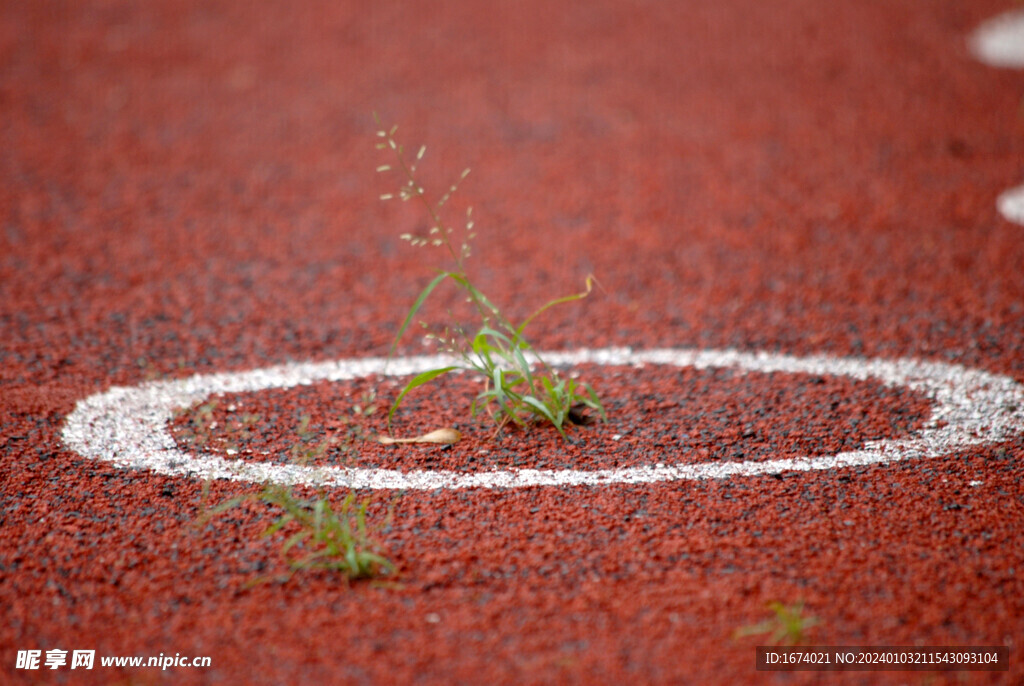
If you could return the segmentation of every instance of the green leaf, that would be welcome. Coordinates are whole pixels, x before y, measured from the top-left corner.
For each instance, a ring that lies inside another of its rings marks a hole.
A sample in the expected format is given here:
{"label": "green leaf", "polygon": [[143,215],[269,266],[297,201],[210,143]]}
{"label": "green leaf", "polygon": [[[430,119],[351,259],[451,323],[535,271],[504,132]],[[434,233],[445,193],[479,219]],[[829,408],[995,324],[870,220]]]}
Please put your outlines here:
{"label": "green leaf", "polygon": [[584,387],[587,391],[590,402],[584,401],[588,406],[599,411],[603,420],[607,422],[607,415],[601,402],[592,387],[588,384],[584,384]]}
{"label": "green leaf", "polygon": [[[512,348],[514,343],[505,335],[489,326],[484,326],[477,332],[477,337],[482,336],[494,338],[506,344],[507,348]],[[497,349],[504,350],[500,345]]]}
{"label": "green leaf", "polygon": [[309,535],[309,531],[301,531],[290,536],[282,546],[281,551],[282,554],[287,553],[288,550],[300,543]]}
{"label": "green leaf", "polygon": [[532,396],[523,396],[523,402],[533,408],[535,412],[548,419],[553,425],[554,423],[557,427],[559,423],[548,407]]}
{"label": "green leaf", "polygon": [[499,367],[495,367],[492,371],[492,379],[495,390],[500,389],[502,395],[504,396],[508,389],[505,382],[505,372]]}
{"label": "green leaf", "polygon": [[495,366],[492,358],[491,353],[499,350],[492,345],[485,331],[482,328],[473,338],[471,342],[471,349],[481,363],[479,366],[487,370],[489,375],[491,369]]}
{"label": "green leaf", "polygon": [[535,391],[534,382],[530,366],[524,356],[520,347],[516,346],[512,351],[515,359],[516,365],[526,380],[531,391]]}
{"label": "green leaf", "polygon": [[585,281],[586,287],[586,291],[554,299],[545,304],[529,316],[515,331],[516,335],[520,336],[527,326],[538,316],[553,306],[586,298],[592,290],[594,278],[593,276],[588,276]]}
{"label": "green leaf", "polygon": [[450,372],[462,368],[458,366],[450,366],[437,369],[429,370],[418,375],[411,380],[403,389],[392,405],[387,417],[389,426],[394,413],[407,393],[416,388],[427,383],[437,377]]}
{"label": "green leaf", "polygon": [[362,554],[363,559],[367,566],[372,565],[376,565],[380,568],[387,571],[391,571],[395,569],[395,565],[385,558],[374,553],[364,551]]}
{"label": "green leaf", "polygon": [[498,398],[502,393],[501,389],[496,390],[488,389],[479,393],[473,401],[471,405],[471,416],[474,417],[478,414],[481,409],[485,407],[491,402],[499,402]]}
{"label": "green leaf", "polygon": [[314,532],[318,533],[322,530],[325,512],[327,508],[327,501],[324,499],[320,499],[315,504],[313,510],[314,515],[313,520],[313,526]]}
{"label": "green leaf", "polygon": [[356,519],[357,532],[360,539],[365,541],[367,537],[366,518],[366,513],[368,501],[364,500],[357,512]]}
{"label": "green leaf", "polygon": [[563,439],[568,439],[562,427],[563,419],[560,415],[557,419],[545,405],[535,398],[528,396],[523,398],[523,402],[533,408],[542,416],[548,419],[558,432]]}
{"label": "green leaf", "polygon": [[206,518],[221,514],[235,507],[248,500],[251,500],[257,497],[259,497],[254,494],[240,496],[234,497],[209,510],[205,514]]}
{"label": "green leaf", "polygon": [[269,537],[276,533],[293,519],[290,515],[282,515],[280,518],[263,531],[261,535],[265,537]]}
{"label": "green leaf", "polygon": [[389,358],[395,354],[399,341],[426,299],[433,291],[437,286],[447,278],[455,278],[454,274],[446,271],[442,271],[421,291],[402,324],[392,344],[389,354]]}
{"label": "green leaf", "polygon": [[350,491],[345,498],[342,503],[341,508],[341,513],[346,514],[348,513],[352,504],[355,500],[356,496],[354,492]]}

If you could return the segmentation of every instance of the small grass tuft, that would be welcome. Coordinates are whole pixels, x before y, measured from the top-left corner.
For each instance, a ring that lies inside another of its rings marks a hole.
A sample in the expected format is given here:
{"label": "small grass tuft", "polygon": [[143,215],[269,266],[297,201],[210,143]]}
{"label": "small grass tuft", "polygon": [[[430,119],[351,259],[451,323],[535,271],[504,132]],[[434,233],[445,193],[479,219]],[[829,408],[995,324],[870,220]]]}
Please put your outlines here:
{"label": "small grass tuft", "polygon": [[367,525],[367,509],[371,501],[367,497],[357,503],[355,493],[350,491],[337,508],[322,491],[313,499],[298,498],[290,488],[273,485],[264,488],[259,495],[260,500],[283,511],[273,523],[262,532],[264,538],[297,528],[282,544],[281,553],[287,557],[291,573],[280,580],[286,581],[295,572],[306,570],[325,570],[339,572],[351,580],[374,578],[394,571],[394,564],[378,553],[378,547],[371,537]]}
{"label": "small grass tuft", "polygon": [[[262,537],[287,536],[281,544],[280,553],[287,561],[289,572],[282,576],[256,578],[250,585],[271,581],[288,582],[297,572],[318,570],[340,573],[346,581],[375,578],[395,573],[395,565],[382,554],[373,534],[376,529],[388,527],[393,519],[395,500],[390,503],[387,516],[379,526],[371,526],[368,520],[368,510],[373,501],[369,497],[358,501],[355,491],[350,491],[337,505],[332,502],[325,488],[317,489],[314,497],[301,497],[297,488],[267,482],[258,492],[232,498],[211,509],[205,509],[199,520],[201,524],[246,502],[262,503],[279,512],[276,517],[261,533]],[[300,441],[290,451],[291,463],[306,465],[324,456],[331,450],[340,450],[348,456],[358,441],[366,439],[359,419],[371,415],[375,409],[372,397],[367,397],[353,409],[353,419],[344,419],[350,430],[342,437],[328,435],[317,442],[318,435],[309,427],[310,417],[304,414],[296,431]],[[203,500],[205,505],[208,483],[204,488]]]}
{"label": "small grass tuft", "polygon": [[768,635],[767,642],[774,645],[798,645],[807,642],[809,629],[819,624],[819,619],[814,616],[804,614],[804,602],[799,602],[793,605],[785,605],[778,601],[774,601],[767,604],[767,608],[774,613],[773,617],[753,625],[746,626],[739,629],[734,633],[734,638],[738,638],[756,635]]}

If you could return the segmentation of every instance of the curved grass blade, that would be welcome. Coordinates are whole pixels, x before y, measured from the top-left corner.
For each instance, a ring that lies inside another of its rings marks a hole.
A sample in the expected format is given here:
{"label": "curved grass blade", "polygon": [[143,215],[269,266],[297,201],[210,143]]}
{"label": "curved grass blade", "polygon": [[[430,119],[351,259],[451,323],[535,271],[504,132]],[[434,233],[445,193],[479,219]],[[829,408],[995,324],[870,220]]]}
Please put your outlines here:
{"label": "curved grass blade", "polygon": [[589,384],[584,383],[583,386],[586,390],[588,395],[589,403],[587,399],[581,399],[588,406],[598,411],[604,421],[607,421],[607,415],[602,403],[601,402],[593,389]]}
{"label": "curved grass blade", "polygon": [[443,271],[430,282],[421,292],[414,303],[402,324],[392,344],[389,354],[389,358],[393,356],[397,348],[398,343],[426,299],[441,282],[448,278],[453,278],[456,276],[452,272]]}
{"label": "curved grass blade", "polygon": [[524,356],[522,350],[518,345],[512,348],[512,354],[521,374],[525,379],[529,387],[530,393],[534,393],[535,389],[534,380],[530,366]]}
{"label": "curved grass blade", "polygon": [[591,292],[593,287],[594,277],[592,275],[585,278],[586,290],[583,292],[554,299],[546,303],[533,313],[518,327],[514,330],[518,338],[522,333],[528,325],[531,322],[538,316],[553,306],[586,298]]}
{"label": "curved grass blade", "polygon": [[540,415],[547,419],[556,429],[563,439],[568,439],[562,428],[563,418],[561,413],[556,417],[550,410],[550,409],[538,400],[530,396],[522,397],[523,403],[533,409],[535,413]]}
{"label": "curved grass blade", "polygon": [[556,417],[547,406],[532,396],[526,396],[522,398],[524,403],[532,408],[534,412],[544,417],[557,427],[560,426],[560,422],[556,418]]}
{"label": "curved grass blade", "polygon": [[387,419],[389,428],[393,415],[398,408],[407,393],[439,376],[461,368],[458,366],[448,366],[439,369],[429,370],[414,377],[403,389],[390,408]]}

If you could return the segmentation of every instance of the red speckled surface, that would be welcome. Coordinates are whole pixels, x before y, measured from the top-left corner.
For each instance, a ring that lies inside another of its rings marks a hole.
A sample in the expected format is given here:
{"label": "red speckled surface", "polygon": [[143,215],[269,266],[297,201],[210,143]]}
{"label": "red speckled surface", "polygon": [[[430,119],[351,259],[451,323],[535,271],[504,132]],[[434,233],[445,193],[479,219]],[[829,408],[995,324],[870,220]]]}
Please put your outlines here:
{"label": "red speckled surface", "polygon": [[[608,469],[663,462],[690,464],[708,461],[776,459],[833,454],[862,446],[866,441],[903,436],[919,426],[931,403],[904,389],[887,389],[876,382],[858,383],[834,377],[788,374],[738,373],[734,369],[704,370],[651,366],[641,369],[613,366],[582,365],[575,370],[601,387],[616,388],[617,395],[607,397],[608,422],[567,428],[573,442],[562,441],[555,431],[525,431],[512,426],[493,442],[494,427],[468,416],[465,406],[480,390],[479,381],[468,376],[449,377],[406,398],[392,428],[397,435],[415,435],[443,425],[458,429],[466,438],[449,448],[400,449],[363,444],[355,455],[332,450],[311,462],[395,469],[427,468],[472,472],[513,467],[543,469]],[[225,457],[232,448],[241,459],[282,462],[295,459],[292,448],[303,442],[296,436],[303,431],[312,433],[305,441],[311,449],[330,436],[338,443],[348,433],[346,420],[359,425],[366,437],[387,433],[386,406],[367,421],[356,420],[351,410],[372,390],[393,399],[403,387],[393,380],[370,379],[356,383],[321,383],[284,390],[217,395],[177,416],[172,424],[176,443],[184,450],[198,449]]]}
{"label": "red speckled surface", "polygon": [[[432,274],[428,257],[397,238],[423,222],[411,206],[381,204],[372,112],[379,111],[411,146],[428,143],[423,179],[434,188],[471,166],[456,211],[471,202],[480,232],[474,257],[482,288],[518,319],[596,273],[605,290],[535,321],[533,339],[545,349],[616,346],[718,348],[947,361],[1024,380],[1024,230],[996,214],[996,195],[1020,181],[1024,147],[1020,72],[985,67],[971,57],[964,40],[977,23],[1010,7],[1002,1],[742,2],[261,2],[14,2],[0,3],[0,620],[0,682],[21,684],[364,683],[821,683],[823,675],[756,673],[753,638],[733,638],[734,631],[769,618],[768,601],[805,602],[814,643],[836,645],[1009,645],[1009,674],[859,673],[828,675],[828,683],[1021,683],[1024,629],[1022,438],[924,461],[767,477],[638,485],[379,493],[372,515],[395,503],[395,519],[378,537],[399,568],[398,587],[343,583],[326,573],[244,589],[254,577],[283,569],[274,543],[258,537],[270,513],[250,504],[198,528],[203,483],[89,461],[63,447],[59,432],[77,401],[115,385],[280,364],[385,354],[406,309]],[[821,454],[912,431],[928,415],[929,401],[911,392],[833,377],[594,367],[585,369],[612,409],[610,424],[575,428],[569,447],[549,432],[511,432],[494,444],[462,406],[474,390],[461,378],[412,397],[400,421],[412,433],[452,423],[467,435],[453,448],[363,446],[361,462],[468,470],[507,466],[622,465]],[[359,381],[222,398],[258,415],[244,459],[290,450],[303,414],[319,437],[369,384]],[[95,649],[98,655],[209,655],[211,668],[17,671],[18,649]],[[214,501],[253,489],[220,481],[209,488]],[[215,430],[204,450],[227,449]],[[173,430],[184,446],[188,415]],[[402,352],[425,352],[411,336]]]}

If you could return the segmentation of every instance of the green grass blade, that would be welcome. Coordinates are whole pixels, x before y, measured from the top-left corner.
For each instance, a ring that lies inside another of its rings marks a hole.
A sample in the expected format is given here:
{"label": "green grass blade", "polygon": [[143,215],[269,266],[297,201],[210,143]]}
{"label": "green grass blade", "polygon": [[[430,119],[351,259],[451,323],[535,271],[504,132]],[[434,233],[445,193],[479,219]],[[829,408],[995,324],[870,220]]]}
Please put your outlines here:
{"label": "green grass blade", "polygon": [[308,531],[301,531],[288,538],[281,548],[281,553],[284,554],[290,549],[301,542],[310,535]]}
{"label": "green grass blade", "polygon": [[314,504],[313,527],[315,534],[319,535],[323,528],[325,516],[325,512],[327,508],[327,500],[321,499]]}
{"label": "green grass blade", "polygon": [[499,367],[495,367],[492,372],[492,379],[495,391],[499,391],[503,399],[508,389],[505,380],[505,372]]}
{"label": "green grass blade", "polygon": [[398,343],[426,299],[434,290],[437,286],[447,278],[455,278],[456,275],[450,272],[443,271],[430,282],[421,292],[414,303],[402,324],[393,342],[388,356],[391,357],[396,353]]}
{"label": "green grass blade", "polygon": [[461,368],[458,366],[449,366],[437,369],[429,370],[418,375],[411,380],[403,389],[390,408],[387,418],[389,427],[393,416],[408,392],[428,382],[437,377]]}
{"label": "green grass blade", "polygon": [[[506,344],[510,348],[515,347],[511,339],[505,335],[489,326],[484,326],[477,332],[477,337],[483,336],[486,337],[494,338]],[[503,348],[499,347],[496,349],[503,350]]]}
{"label": "green grass blade", "polygon": [[533,408],[536,413],[546,418],[556,429],[561,437],[566,440],[569,440],[562,427],[564,416],[560,413],[557,417],[553,415],[548,407],[535,398],[527,396],[522,399],[523,403]]}
{"label": "green grass blade", "polygon": [[517,336],[521,336],[526,327],[538,316],[550,308],[560,304],[580,300],[586,298],[591,293],[594,279],[593,276],[587,276],[585,283],[587,289],[583,292],[569,295],[549,301],[529,316],[515,331]]}
{"label": "green grass blade", "polygon": [[259,496],[255,494],[246,494],[248,495],[236,496],[204,512],[199,521],[204,523],[215,516],[223,513],[237,506],[246,501],[251,500],[258,499]]}
{"label": "green grass blade", "polygon": [[590,402],[584,401],[588,406],[598,411],[604,421],[607,421],[607,415],[603,405],[593,389],[589,384],[584,384],[583,386],[587,392]]}
{"label": "green grass blade", "polygon": [[523,354],[522,349],[518,346],[514,346],[512,351],[516,364],[517,369],[526,380],[531,393],[535,392],[535,387],[534,380],[530,366]]}
{"label": "green grass blade", "polygon": [[366,540],[367,538],[366,515],[369,503],[369,498],[363,500],[358,508],[356,515],[357,532],[360,540]]}
{"label": "green grass blade", "polygon": [[272,524],[263,531],[261,535],[265,537],[270,537],[276,533],[291,521],[294,519],[291,516],[286,514],[281,516]]}
{"label": "green grass blade", "polygon": [[522,398],[523,403],[531,407],[534,412],[544,417],[557,426],[560,424],[552,413],[550,409],[537,399],[531,396],[526,396]]}
{"label": "green grass blade", "polygon": [[489,370],[494,367],[491,353],[496,351],[500,352],[500,349],[496,348],[490,341],[486,331],[486,326],[475,335],[471,341],[471,348],[474,354],[476,354],[483,367]]}

